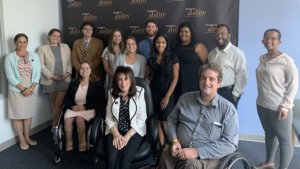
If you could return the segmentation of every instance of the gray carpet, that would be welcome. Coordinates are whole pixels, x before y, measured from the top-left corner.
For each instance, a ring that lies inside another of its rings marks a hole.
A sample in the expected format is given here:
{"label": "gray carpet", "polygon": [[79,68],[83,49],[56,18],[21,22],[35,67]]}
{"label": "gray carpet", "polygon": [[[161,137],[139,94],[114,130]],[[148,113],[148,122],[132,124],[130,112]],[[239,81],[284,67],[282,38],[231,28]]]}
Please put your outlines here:
{"label": "gray carpet", "polygon": [[[38,140],[39,144],[36,146],[31,146],[29,150],[25,151],[20,150],[18,144],[15,145],[1,152],[0,153],[0,169],[97,169],[104,168],[103,162],[96,165],[92,164],[92,154],[63,155],[59,164],[53,164],[53,156],[55,149],[52,143],[50,129],[47,129],[40,132],[33,136],[34,139]],[[264,144],[260,143],[244,141],[240,141],[238,151],[245,155],[251,164],[257,164],[263,162],[265,155],[265,151]],[[300,148],[295,148],[294,155],[290,165],[289,169],[300,169]],[[276,160],[277,166],[278,164],[278,160]]]}

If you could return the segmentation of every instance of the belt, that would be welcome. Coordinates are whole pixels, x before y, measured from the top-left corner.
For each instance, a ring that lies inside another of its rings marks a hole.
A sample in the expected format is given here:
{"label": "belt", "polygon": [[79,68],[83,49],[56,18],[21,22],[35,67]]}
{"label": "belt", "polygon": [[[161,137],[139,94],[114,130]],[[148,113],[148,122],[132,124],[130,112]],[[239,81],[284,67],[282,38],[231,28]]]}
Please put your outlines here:
{"label": "belt", "polygon": [[234,85],[229,85],[231,86],[225,86],[220,88],[220,89],[231,90],[233,89]]}

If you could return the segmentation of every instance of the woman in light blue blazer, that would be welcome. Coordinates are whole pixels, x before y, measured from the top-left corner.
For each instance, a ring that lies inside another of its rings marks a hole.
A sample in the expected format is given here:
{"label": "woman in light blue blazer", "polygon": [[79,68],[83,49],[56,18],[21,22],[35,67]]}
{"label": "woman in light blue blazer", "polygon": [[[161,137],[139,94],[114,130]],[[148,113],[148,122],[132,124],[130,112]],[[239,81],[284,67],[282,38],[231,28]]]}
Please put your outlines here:
{"label": "woman in light blue blazer", "polygon": [[114,169],[119,168],[126,169],[130,169],[130,166],[139,145],[142,140],[142,138],[146,133],[146,123],[145,123],[147,116],[146,111],[146,107],[144,95],[144,89],[135,85],[134,73],[130,67],[123,66],[119,66],[116,70],[113,79],[112,89],[109,93],[108,97],[108,101],[106,111],[106,117],[105,121],[107,126],[106,129],[104,141],[107,160],[107,169]]}
{"label": "woman in light blue blazer", "polygon": [[31,139],[29,133],[31,127],[32,115],[36,108],[37,98],[37,92],[36,87],[40,80],[41,68],[40,61],[37,53],[27,51],[28,38],[26,34],[21,33],[14,36],[14,42],[16,47],[15,51],[11,53],[5,57],[5,62],[4,66],[6,75],[8,82],[8,118],[12,120],[14,128],[19,138],[20,142],[20,148],[23,150],[28,150],[30,145],[37,145],[37,141]]}
{"label": "woman in light blue blazer", "polygon": [[52,126],[54,127],[58,125],[58,120],[60,113],[62,110],[62,106],[64,98],[66,94],[67,89],[71,79],[70,77],[72,72],[72,67],[70,58],[71,52],[69,47],[67,44],[61,43],[61,31],[58,29],[51,29],[48,34],[49,43],[40,47],[38,51],[41,63],[41,69],[42,73],[41,76],[42,92],[50,95],[52,103],[53,108],[52,109]]}

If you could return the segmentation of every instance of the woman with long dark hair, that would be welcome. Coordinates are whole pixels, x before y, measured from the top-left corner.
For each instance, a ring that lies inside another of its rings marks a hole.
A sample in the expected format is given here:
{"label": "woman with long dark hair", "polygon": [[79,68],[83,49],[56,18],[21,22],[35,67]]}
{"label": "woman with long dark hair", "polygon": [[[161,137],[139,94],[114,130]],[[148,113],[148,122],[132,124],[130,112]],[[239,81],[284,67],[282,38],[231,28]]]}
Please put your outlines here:
{"label": "woman with long dark hair", "polygon": [[169,45],[169,41],[166,35],[158,33],[154,38],[153,43],[151,55],[148,60],[147,67],[147,75],[146,79],[150,82],[151,91],[153,99],[154,109],[155,113],[157,113],[159,118],[158,129],[159,142],[161,146],[168,142],[167,135],[167,118],[174,106],[174,97],[173,93],[177,83],[179,74],[179,67],[178,58],[174,55],[172,55],[170,49]]}

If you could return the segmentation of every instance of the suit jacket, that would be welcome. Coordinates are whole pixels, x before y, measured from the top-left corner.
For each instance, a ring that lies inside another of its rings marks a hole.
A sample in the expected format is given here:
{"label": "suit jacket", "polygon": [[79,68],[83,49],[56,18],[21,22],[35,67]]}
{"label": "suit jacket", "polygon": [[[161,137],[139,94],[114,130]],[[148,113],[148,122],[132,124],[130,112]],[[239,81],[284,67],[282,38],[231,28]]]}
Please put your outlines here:
{"label": "suit jacket", "polygon": [[[41,79],[41,84],[46,85],[51,85],[53,82],[54,81],[50,78],[54,75],[55,63],[55,56],[54,56],[50,46],[51,45],[47,44],[42,46],[41,46],[38,51],[41,63],[41,70],[42,74]],[[60,43],[61,56],[62,62],[63,74],[69,73],[71,74],[72,73],[72,69],[70,57],[71,52],[69,46],[66,44]],[[70,82],[71,78],[69,77],[64,81]]]}
{"label": "suit jacket", "polygon": [[[145,100],[144,95],[144,89],[140,87],[137,86],[137,91],[135,96],[129,99],[129,112],[131,124],[130,123],[131,126],[139,135],[144,136],[146,133],[146,122],[147,116]],[[106,117],[105,121],[107,126],[105,134],[111,133],[110,132],[111,128],[118,125],[119,114],[120,106],[120,97],[116,98],[115,99],[112,95],[110,91],[108,97],[108,101],[106,109]]]}
{"label": "suit jacket", "polygon": [[[103,81],[99,80],[94,82],[89,82],[89,84],[86,99],[86,104],[84,105],[86,109],[86,110],[95,109],[95,110],[98,114],[101,110],[104,110],[105,106],[104,86],[104,85]],[[78,89],[80,82],[77,80],[75,80],[70,83],[70,84],[67,91],[64,102],[64,109],[72,109],[72,106],[76,105],[75,98],[76,93]]]}
{"label": "suit jacket", "polygon": [[[102,69],[100,69],[101,65],[101,58],[103,50],[103,42],[100,40],[93,37],[92,37],[89,43],[87,50],[87,55],[86,53],[87,60],[91,67],[93,74],[94,74],[100,79],[101,79],[100,74]],[[78,71],[80,67],[80,63],[82,63],[83,62],[84,52],[83,46],[84,42],[84,38],[82,38],[77,40],[73,43],[73,47],[71,56],[71,60],[72,64],[76,71]]]}

